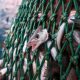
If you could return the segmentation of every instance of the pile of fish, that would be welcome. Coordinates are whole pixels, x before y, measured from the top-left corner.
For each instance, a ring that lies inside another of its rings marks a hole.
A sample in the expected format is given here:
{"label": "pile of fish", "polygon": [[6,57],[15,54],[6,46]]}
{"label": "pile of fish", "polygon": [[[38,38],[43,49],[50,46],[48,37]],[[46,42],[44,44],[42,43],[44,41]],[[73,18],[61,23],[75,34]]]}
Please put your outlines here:
{"label": "pile of fish", "polygon": [[[0,68],[1,66],[0,73],[0,80],[7,74],[8,74],[8,80],[12,79],[11,78],[11,76],[13,80],[20,80],[21,75],[25,76],[24,80],[39,80],[39,78],[35,76],[37,76],[40,72],[40,80],[49,80],[49,77],[52,76],[51,80],[60,80],[60,71],[59,59],[59,54],[63,54],[62,63],[60,63],[64,65],[64,70],[62,71],[66,71],[65,70],[68,66],[70,58],[72,52],[71,51],[69,40],[71,41],[73,45],[72,45],[75,51],[76,51],[78,46],[80,43],[80,33],[79,28],[80,24],[80,20],[75,17],[76,13],[77,13],[75,9],[71,10],[67,19],[67,21],[65,21],[63,20],[59,25],[59,20],[57,20],[57,22],[56,26],[57,26],[53,32],[49,32],[53,30],[54,29],[50,27],[50,25],[46,27],[44,27],[41,25],[40,25],[29,34],[31,32],[28,32],[28,27],[23,26],[21,27],[16,28],[13,23],[9,34],[8,36],[11,41],[10,45],[8,42],[8,46],[11,47],[7,50],[8,47],[5,45],[4,49],[6,52],[8,56],[5,56],[9,59],[6,59],[4,58],[0,60]],[[74,68],[72,67],[66,80],[73,80],[77,80],[77,76],[76,76]],[[45,17],[44,16],[42,12],[39,12],[38,15],[36,22],[40,21],[41,17]],[[32,74],[25,75],[27,70],[31,73],[32,70],[33,77],[33,79],[30,77],[28,77]],[[52,19],[51,17],[51,13],[49,11],[47,17]],[[16,66],[20,65],[19,69],[18,70],[18,66],[16,70]],[[15,78],[15,72],[17,72],[17,76]],[[47,26],[49,24],[47,20],[46,22]],[[68,45],[64,48],[66,49],[62,48],[65,46],[64,44]],[[62,49],[64,49],[63,52],[64,53],[61,53]],[[40,66],[36,65],[39,63]],[[45,58],[48,56],[50,58]],[[3,62],[6,60],[7,60],[7,62]],[[3,64],[5,68],[1,68],[3,67]],[[41,71],[38,73],[39,69]],[[70,78],[72,75],[73,77],[70,79]],[[15,35],[16,37],[16,38],[14,37]],[[31,61],[31,63],[28,62]],[[59,16],[60,17],[61,13]],[[62,17],[64,18],[63,15]],[[16,33],[15,31],[16,29]],[[10,58],[10,62],[9,60]],[[29,69],[33,69],[31,70]],[[30,39],[27,39],[28,38]],[[37,53],[39,54],[36,54]]]}

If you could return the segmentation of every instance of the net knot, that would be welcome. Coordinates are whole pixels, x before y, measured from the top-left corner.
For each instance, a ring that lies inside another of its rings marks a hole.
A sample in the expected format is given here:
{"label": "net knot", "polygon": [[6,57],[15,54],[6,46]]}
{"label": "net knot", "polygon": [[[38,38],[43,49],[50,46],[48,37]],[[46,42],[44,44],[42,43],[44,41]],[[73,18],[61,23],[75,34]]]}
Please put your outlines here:
{"label": "net knot", "polygon": [[50,16],[50,20],[53,21],[56,16],[56,14],[54,13]]}

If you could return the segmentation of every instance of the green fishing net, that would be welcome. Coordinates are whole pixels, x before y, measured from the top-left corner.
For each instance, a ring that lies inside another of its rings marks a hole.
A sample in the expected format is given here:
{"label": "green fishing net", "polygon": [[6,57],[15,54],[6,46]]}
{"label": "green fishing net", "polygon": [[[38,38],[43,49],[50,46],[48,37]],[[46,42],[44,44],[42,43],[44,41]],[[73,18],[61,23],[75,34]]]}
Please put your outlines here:
{"label": "green fishing net", "polygon": [[[15,21],[11,27],[10,33],[8,35],[5,41],[5,45],[6,45],[3,51],[3,61],[2,68],[7,68],[5,75],[7,80],[68,80],[68,78],[67,78],[72,68],[73,68],[75,72],[76,79],[80,80],[80,70],[79,65],[80,67],[79,60],[79,54],[80,46],[73,38],[73,33],[76,28],[77,24],[73,22],[69,24],[68,20],[70,12],[73,10],[76,11],[75,18],[78,19],[80,18],[79,11],[79,0],[22,0],[22,4],[20,5],[18,13],[17,13]],[[42,40],[42,42],[38,47],[34,49],[35,45],[39,43],[40,42],[34,41],[33,40],[33,46],[30,46],[32,43],[27,47],[27,43],[35,37],[34,34],[35,32],[36,34],[39,32],[40,35],[41,36],[37,35],[36,37],[36,39],[40,38],[42,35],[43,37],[38,41]],[[52,47],[53,49],[53,56],[51,53]],[[37,30],[41,27],[41,31]],[[45,37],[46,33],[48,36]],[[63,28],[61,27],[62,25],[63,27]],[[62,36],[62,38],[59,37]],[[50,43],[50,44],[47,43],[51,42]],[[40,34],[41,33],[42,31],[42,34]],[[43,38],[44,40],[41,39]],[[73,80],[72,78],[71,80]],[[63,31],[60,31],[61,30]],[[58,42],[59,41],[61,42]]]}

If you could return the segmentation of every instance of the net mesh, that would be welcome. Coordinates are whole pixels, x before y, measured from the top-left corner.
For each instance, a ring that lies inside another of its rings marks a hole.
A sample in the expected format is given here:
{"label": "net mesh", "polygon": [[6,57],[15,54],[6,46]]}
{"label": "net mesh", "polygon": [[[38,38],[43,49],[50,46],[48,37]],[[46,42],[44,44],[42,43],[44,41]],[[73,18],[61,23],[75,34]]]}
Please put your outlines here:
{"label": "net mesh", "polygon": [[[76,11],[75,17],[77,20],[80,16],[79,15],[79,0],[23,0],[16,17],[15,21],[12,26],[10,32],[7,37],[5,41],[6,46],[5,47],[3,53],[4,55],[2,60],[3,60],[2,68],[6,69],[4,74],[1,73],[0,75],[2,75],[6,74],[5,76],[8,77],[5,79],[12,80],[68,80],[68,78],[67,78],[72,68],[75,70],[75,76],[78,77],[74,80],[80,80],[80,72],[79,65],[80,67],[79,60],[79,54],[80,46],[73,38],[73,33],[75,29],[76,31],[76,26],[78,25],[73,22],[71,24],[69,20],[68,20],[70,12],[73,10]],[[35,39],[35,37],[34,35],[38,33],[38,34]],[[39,44],[36,48],[34,47]],[[39,39],[37,42],[36,39]],[[50,44],[47,43],[51,42],[50,43]],[[44,37],[41,37],[42,36]],[[30,42],[31,41],[33,42]]]}

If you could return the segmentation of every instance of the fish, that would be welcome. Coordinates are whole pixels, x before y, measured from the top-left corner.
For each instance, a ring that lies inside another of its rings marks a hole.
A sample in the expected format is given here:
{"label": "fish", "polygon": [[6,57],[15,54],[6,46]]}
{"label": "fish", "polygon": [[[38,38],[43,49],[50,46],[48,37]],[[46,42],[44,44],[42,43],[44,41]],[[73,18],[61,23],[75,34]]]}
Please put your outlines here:
{"label": "fish", "polygon": [[61,46],[61,41],[64,31],[64,30],[66,23],[64,21],[59,28],[59,31],[57,32],[56,43],[59,50],[60,50]]}
{"label": "fish", "polygon": [[5,75],[7,71],[7,67],[6,67],[0,70],[0,76],[4,76]]}
{"label": "fish", "polygon": [[47,80],[48,70],[48,61],[46,59],[41,70],[41,80]]}
{"label": "fish", "polygon": [[48,34],[47,29],[43,29],[40,31],[38,31],[38,28],[36,32],[35,31],[32,37],[30,39],[27,45],[28,47],[32,47],[32,51],[35,51],[40,45],[48,40]]}
{"label": "fish", "polygon": [[34,37],[35,37],[37,33],[41,31],[42,27],[43,26],[39,26],[35,31],[29,40],[28,44]]}
{"label": "fish", "polygon": [[71,10],[71,11],[68,18],[68,23],[76,23],[80,25],[80,19],[79,19],[75,17],[76,13],[76,10]]}
{"label": "fish", "polygon": [[76,20],[75,19],[76,10],[71,10],[68,18],[68,23],[70,24],[75,22],[72,20]]}
{"label": "fish", "polygon": [[49,39],[47,42],[47,46],[49,49],[52,43],[51,39],[50,41]]}
{"label": "fish", "polygon": [[32,65],[33,71],[34,76],[37,72],[36,61],[33,61]]}
{"label": "fish", "polygon": [[76,23],[77,24],[76,27],[79,28],[80,28],[80,19],[74,16],[76,15],[76,10],[72,10],[69,15],[68,20],[68,24]]}
{"label": "fish", "polygon": [[[13,67],[13,72],[12,70],[13,77],[16,69],[16,64],[14,64]],[[14,76],[13,80],[16,80]]]}
{"label": "fish", "polygon": [[[55,46],[51,48],[51,52],[50,53],[53,59],[56,61],[57,54],[57,50]],[[50,47],[52,43],[53,42],[49,40],[48,42],[47,40],[47,47],[50,48]]]}
{"label": "fish", "polygon": [[13,52],[13,60],[15,60],[17,48],[15,48]]}
{"label": "fish", "polygon": [[9,52],[8,56],[9,54],[9,57],[12,51],[12,47],[10,47]]}
{"label": "fish", "polygon": [[57,53],[56,47],[52,47],[51,51],[51,55],[54,60],[56,61]]}
{"label": "fish", "polygon": [[24,73],[26,72],[27,68],[27,58],[24,58],[24,63],[23,67]]}
{"label": "fish", "polygon": [[26,51],[27,45],[27,41],[25,40],[23,48],[23,53],[27,52]]}
{"label": "fish", "polygon": [[40,12],[39,11],[37,20],[38,22],[43,14]]}

